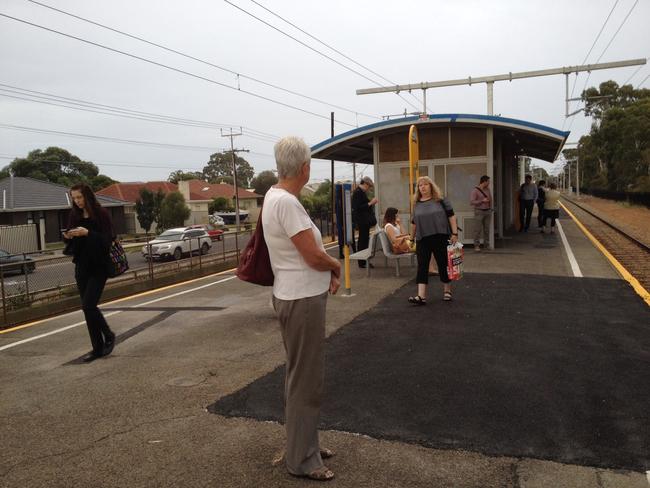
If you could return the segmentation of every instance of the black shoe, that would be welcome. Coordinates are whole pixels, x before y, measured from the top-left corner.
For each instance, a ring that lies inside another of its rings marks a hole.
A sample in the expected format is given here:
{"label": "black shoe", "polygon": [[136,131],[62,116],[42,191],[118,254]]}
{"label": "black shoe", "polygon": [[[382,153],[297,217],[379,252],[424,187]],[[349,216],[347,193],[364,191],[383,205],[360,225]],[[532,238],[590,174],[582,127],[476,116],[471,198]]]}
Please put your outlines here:
{"label": "black shoe", "polygon": [[87,363],[91,362],[97,359],[102,356],[95,353],[96,352],[93,352],[89,353],[81,358],[82,362]]}
{"label": "black shoe", "polygon": [[114,347],[115,343],[115,334],[111,332],[110,335],[107,336],[105,340],[105,346],[104,344],[103,354],[104,356],[109,355],[112,351]]}

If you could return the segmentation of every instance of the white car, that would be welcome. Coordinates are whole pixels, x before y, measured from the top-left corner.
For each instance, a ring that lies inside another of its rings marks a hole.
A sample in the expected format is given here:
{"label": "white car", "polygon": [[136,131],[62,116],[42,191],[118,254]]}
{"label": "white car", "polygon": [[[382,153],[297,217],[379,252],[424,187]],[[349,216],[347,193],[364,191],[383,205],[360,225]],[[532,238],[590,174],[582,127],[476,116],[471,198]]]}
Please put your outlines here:
{"label": "white car", "polygon": [[209,219],[211,224],[222,227],[225,226],[225,222],[223,218],[218,215],[214,214],[209,217]]}
{"label": "white car", "polygon": [[142,247],[142,254],[145,259],[166,259],[171,258],[178,260],[191,252],[205,254],[209,251],[212,245],[212,239],[205,230],[201,229],[181,227],[169,229],[160,234],[157,238],[149,242]]}

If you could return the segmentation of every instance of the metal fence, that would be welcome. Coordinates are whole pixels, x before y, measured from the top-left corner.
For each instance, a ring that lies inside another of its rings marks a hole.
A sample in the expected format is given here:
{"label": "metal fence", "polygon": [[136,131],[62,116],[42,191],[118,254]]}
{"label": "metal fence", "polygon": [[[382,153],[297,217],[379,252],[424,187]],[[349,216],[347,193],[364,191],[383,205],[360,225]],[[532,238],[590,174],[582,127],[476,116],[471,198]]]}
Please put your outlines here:
{"label": "metal fence", "polygon": [[26,251],[37,251],[39,248],[39,236],[36,224],[25,224],[23,225],[0,226],[0,249],[4,250],[10,253],[14,253]]}
{"label": "metal fence", "polygon": [[[138,284],[139,290],[156,288],[161,285],[161,279],[165,279],[165,284],[170,281],[183,279],[184,274],[195,272],[209,272],[222,263],[238,261],[240,250],[245,247],[253,231],[249,228],[238,232],[228,232],[221,235],[219,240],[211,240],[206,236],[152,243],[140,240],[121,241],[129,260],[130,269],[122,275],[108,280],[106,289],[123,287],[128,295],[128,284]],[[75,267],[70,256],[59,254],[49,255],[43,252],[12,255],[0,255],[0,327],[6,327],[24,320],[25,315],[32,319],[53,314],[65,310],[61,302],[78,296],[75,279]]]}

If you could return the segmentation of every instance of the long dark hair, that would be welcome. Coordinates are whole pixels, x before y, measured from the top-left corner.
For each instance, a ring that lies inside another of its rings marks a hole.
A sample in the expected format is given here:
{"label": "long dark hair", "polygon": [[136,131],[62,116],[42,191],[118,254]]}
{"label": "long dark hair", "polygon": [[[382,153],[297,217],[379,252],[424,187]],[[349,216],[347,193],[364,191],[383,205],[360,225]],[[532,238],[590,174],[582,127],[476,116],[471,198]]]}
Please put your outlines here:
{"label": "long dark hair", "polygon": [[82,183],[72,186],[69,191],[72,205],[69,217],[68,224],[69,229],[77,226],[83,217],[83,209],[79,208],[74,201],[71,195],[72,191],[79,191],[83,196],[86,210],[90,219],[96,220],[102,229],[106,229],[110,228],[110,223],[107,212],[102,208],[91,188],[87,184]]}
{"label": "long dark hair", "polygon": [[388,207],[386,210],[383,220],[384,225],[388,223],[393,224],[395,224],[397,215],[399,211],[398,210],[397,208],[392,207]]}

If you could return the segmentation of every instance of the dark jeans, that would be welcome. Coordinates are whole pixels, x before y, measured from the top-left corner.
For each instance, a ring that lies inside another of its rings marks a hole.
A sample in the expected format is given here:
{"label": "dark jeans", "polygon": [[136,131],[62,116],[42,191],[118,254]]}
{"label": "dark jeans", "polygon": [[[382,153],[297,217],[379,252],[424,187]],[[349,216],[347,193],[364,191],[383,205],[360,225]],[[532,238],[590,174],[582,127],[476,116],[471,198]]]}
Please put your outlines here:
{"label": "dark jeans", "polygon": [[422,239],[417,241],[416,250],[418,264],[418,268],[416,280],[416,284],[428,284],[429,268],[429,264],[432,253],[437,264],[440,280],[443,283],[448,283],[451,281],[448,277],[447,268],[447,248],[449,236],[442,234],[434,234],[436,235],[427,236]]}
{"label": "dark jeans", "polygon": [[539,202],[537,203],[538,209],[538,227],[543,227],[544,225],[544,202]]}
{"label": "dark jeans", "polygon": [[[369,243],[370,227],[369,223],[359,223],[358,226],[359,231],[358,240],[356,248],[356,252],[361,251],[368,248]],[[363,260],[359,260],[358,263],[360,267],[365,267],[367,262]]]}
{"label": "dark jeans", "polygon": [[559,218],[559,210],[550,210],[546,209],[544,212],[544,227],[546,224],[546,222],[550,217],[551,221],[551,227],[555,227],[555,222],[557,221],[555,220]]}
{"label": "dark jeans", "polygon": [[520,229],[526,231],[529,229],[530,223],[535,202],[534,200],[520,200],[520,213],[519,217],[520,221]]}
{"label": "dark jeans", "polygon": [[114,336],[98,306],[107,278],[105,273],[91,272],[77,267],[75,270],[75,277],[80,296],[82,303],[82,308],[85,318],[93,350],[96,355],[103,355],[106,338]]}

